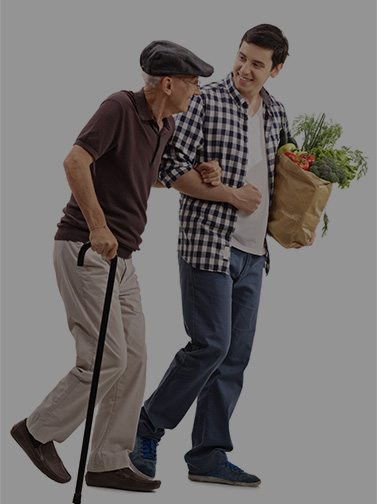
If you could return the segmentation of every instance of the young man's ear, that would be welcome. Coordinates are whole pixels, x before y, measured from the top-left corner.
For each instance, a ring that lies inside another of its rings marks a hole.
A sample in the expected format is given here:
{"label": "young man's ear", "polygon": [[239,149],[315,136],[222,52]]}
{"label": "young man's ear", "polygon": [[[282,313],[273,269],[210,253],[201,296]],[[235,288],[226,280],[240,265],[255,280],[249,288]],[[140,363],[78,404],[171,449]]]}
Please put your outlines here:
{"label": "young man's ear", "polygon": [[272,69],[270,76],[271,77],[273,78],[277,76],[283,67],[284,65],[284,63],[280,63]]}

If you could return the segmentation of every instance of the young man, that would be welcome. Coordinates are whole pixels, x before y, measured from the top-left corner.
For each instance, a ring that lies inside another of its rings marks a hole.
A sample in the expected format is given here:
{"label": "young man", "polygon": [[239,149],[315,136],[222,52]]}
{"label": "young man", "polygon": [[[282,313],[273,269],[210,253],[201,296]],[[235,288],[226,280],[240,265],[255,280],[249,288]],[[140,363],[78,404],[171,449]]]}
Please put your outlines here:
{"label": "young man", "polygon": [[[176,117],[176,129],[164,155],[159,177],[165,187],[173,187],[181,192],[179,242],[178,248],[184,324],[191,342],[178,352],[158,387],[142,408],[134,451],[130,456],[132,464],[145,475],[153,478],[156,467],[156,447],[167,429],[174,429],[197,398],[197,408],[192,437],[192,448],[185,456],[191,480],[257,487],[261,482],[258,477],[247,473],[228,462],[226,453],[232,450],[229,421],[242,389],[243,374],[250,357],[256,324],[263,270],[269,264],[266,237],[269,208],[274,185],[274,164],[282,123],[289,132],[285,109],[264,88],[266,81],[279,75],[288,54],[288,42],[279,28],[264,24],[252,28],[243,37],[231,72],[224,80],[204,86],[201,95],[193,98],[187,114]],[[199,173],[191,168],[201,162],[217,159],[222,169],[222,184],[215,187],[202,184]]]}
{"label": "young man", "polygon": [[[109,266],[108,262],[118,254],[117,269],[97,397],[99,407],[94,428],[86,481],[88,485],[141,491],[152,490],[160,486],[160,481],[151,481],[136,475],[129,467],[128,452],[133,448],[139,414],[144,392],[146,360],[144,318],[141,305],[139,287],[131,259],[132,253],[138,249],[146,222],[146,207],[151,188],[156,181],[163,151],[174,130],[172,114],[187,111],[191,98],[199,93],[198,76],[211,76],[213,68],[186,49],[170,41],[155,41],[142,51],[140,61],[146,86],[138,92],[122,91],[113,94],[105,100],[81,132],[63,164],[73,194],[65,209],[55,237],[54,262],[59,289],[66,307],[68,324],[76,343],[77,358],[75,366],[28,417],[11,428],[12,435],[38,468],[51,479],[64,484],[71,478],[55,450],[53,441],[63,442],[85,419]],[[82,244],[89,240],[91,245],[82,268],[77,267],[77,257]]]}

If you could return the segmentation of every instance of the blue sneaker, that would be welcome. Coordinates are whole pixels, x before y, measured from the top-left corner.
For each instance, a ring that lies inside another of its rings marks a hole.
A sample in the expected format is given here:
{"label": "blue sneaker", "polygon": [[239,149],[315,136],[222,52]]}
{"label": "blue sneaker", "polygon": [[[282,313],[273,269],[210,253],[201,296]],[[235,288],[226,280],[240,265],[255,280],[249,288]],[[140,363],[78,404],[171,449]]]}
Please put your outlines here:
{"label": "blue sneaker", "polygon": [[231,485],[246,486],[255,487],[261,485],[261,480],[257,476],[246,473],[241,469],[227,461],[217,468],[207,473],[197,474],[189,473],[188,478],[193,481],[202,482],[219,483]]}
{"label": "blue sneaker", "polygon": [[149,479],[153,479],[155,477],[157,456],[156,449],[157,449],[158,441],[154,439],[144,437],[137,435],[133,452],[129,454],[131,464],[131,468],[138,474]]}

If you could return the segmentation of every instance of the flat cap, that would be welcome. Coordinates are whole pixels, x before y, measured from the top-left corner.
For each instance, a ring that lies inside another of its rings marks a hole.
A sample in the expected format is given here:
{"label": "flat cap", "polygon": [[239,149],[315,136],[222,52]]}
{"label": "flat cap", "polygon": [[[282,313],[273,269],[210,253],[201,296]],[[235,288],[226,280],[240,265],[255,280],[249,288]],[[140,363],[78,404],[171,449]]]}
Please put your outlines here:
{"label": "flat cap", "polygon": [[158,40],[150,43],[142,52],[140,58],[140,64],[143,71],[150,75],[158,76],[179,75],[184,75],[208,77],[213,74],[214,68],[206,63],[193,53],[187,49],[175,43],[164,40]]}

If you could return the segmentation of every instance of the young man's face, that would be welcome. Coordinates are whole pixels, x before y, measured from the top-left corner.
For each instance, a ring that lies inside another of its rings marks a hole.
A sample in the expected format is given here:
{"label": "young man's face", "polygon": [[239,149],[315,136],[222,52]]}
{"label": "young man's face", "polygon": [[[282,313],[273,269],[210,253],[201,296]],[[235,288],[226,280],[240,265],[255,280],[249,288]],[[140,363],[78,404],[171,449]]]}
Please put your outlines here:
{"label": "young man's face", "polygon": [[251,43],[247,43],[244,41],[239,50],[233,68],[233,81],[234,85],[241,95],[246,98],[251,98],[257,95],[269,77],[275,77],[280,71],[284,64],[278,65],[272,70],[272,61],[273,51],[269,49],[265,49]]}

